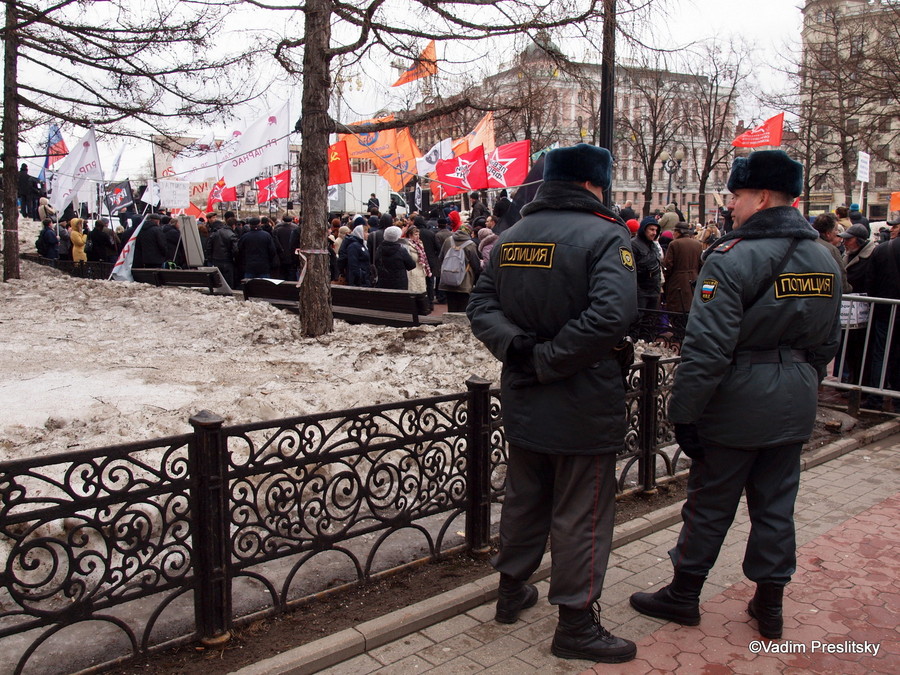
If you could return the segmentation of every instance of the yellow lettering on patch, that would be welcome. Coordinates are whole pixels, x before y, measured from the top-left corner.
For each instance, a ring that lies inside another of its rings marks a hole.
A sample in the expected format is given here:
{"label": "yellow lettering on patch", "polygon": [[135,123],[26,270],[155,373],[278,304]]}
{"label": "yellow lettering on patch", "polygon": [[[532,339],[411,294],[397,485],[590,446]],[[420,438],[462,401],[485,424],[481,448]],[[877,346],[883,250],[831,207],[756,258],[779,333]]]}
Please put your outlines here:
{"label": "yellow lettering on patch", "polygon": [[500,267],[532,267],[548,269],[552,268],[555,243],[518,243],[503,243],[500,251]]}
{"label": "yellow lettering on patch", "polygon": [[775,297],[779,299],[791,297],[833,297],[835,286],[835,275],[828,273],[805,273],[803,274],[783,274],[777,277],[775,285]]}

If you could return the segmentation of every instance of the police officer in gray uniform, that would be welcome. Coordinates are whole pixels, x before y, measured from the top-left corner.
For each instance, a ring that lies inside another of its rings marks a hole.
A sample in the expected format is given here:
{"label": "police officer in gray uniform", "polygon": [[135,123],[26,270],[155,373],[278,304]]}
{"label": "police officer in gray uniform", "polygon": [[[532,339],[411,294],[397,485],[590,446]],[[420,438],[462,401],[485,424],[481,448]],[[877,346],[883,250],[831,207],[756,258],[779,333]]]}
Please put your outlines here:
{"label": "police officer in gray uniform", "polygon": [[816,242],[817,233],[790,203],[802,192],[803,166],[779,151],[757,151],[734,161],[728,184],[735,228],[707,252],[697,285],[668,412],[681,448],[692,459],[681,533],[670,555],[675,570],[672,582],[657,592],[632,594],[631,605],[642,613],[688,625],[700,623],[699,594],[709,570],[713,565],[745,489],[751,526],[743,564],[744,574],[758,585],[748,608],[764,638],[782,637],[782,591],[796,569],[796,549],[793,510],[799,484],[801,446],[810,436],[815,419],[818,385],[837,350],[841,291],[839,268],[830,254]]}
{"label": "police officer in gray uniform", "polygon": [[509,448],[505,498],[500,522],[500,551],[492,563],[501,574],[496,621],[511,624],[538,599],[536,587],[526,583],[541,561],[549,535],[553,562],[548,602],[559,606],[559,621],[551,649],[558,657],[622,663],[635,657],[636,646],[607,632],[591,609],[601,594],[613,533],[616,452],[623,450],[626,421],[624,385],[616,350],[636,316],[636,282],[629,233],[624,223],[601,203],[604,188],[610,186],[612,158],[607,150],[584,144],[553,150],[545,157],[544,181],[534,200],[523,208],[523,219],[501,235],[471,295],[467,310],[474,335],[503,363],[501,386],[504,426]]}

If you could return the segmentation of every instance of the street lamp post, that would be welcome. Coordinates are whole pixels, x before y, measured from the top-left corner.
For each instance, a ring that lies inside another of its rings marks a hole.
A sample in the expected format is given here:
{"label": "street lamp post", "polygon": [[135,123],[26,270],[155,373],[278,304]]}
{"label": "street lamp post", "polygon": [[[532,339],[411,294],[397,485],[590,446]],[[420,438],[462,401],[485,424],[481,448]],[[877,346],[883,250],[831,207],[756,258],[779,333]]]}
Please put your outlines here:
{"label": "street lamp post", "polygon": [[672,157],[668,152],[664,151],[660,156],[663,163],[663,169],[668,173],[668,199],[667,204],[672,203],[672,179],[673,175],[681,166],[684,156],[684,152],[678,148]]}

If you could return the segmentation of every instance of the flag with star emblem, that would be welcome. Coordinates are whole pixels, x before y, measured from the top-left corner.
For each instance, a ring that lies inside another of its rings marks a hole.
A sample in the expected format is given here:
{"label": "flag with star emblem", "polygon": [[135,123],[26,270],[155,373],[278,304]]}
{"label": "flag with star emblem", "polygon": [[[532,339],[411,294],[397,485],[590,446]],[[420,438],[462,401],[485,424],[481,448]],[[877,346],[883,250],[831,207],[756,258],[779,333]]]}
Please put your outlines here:
{"label": "flag with star emblem", "polygon": [[524,183],[528,173],[531,142],[527,140],[502,145],[496,148],[486,157],[486,168],[489,188],[506,188],[518,186]]}
{"label": "flag with star emblem", "polygon": [[258,204],[261,205],[277,199],[287,199],[289,195],[290,169],[287,169],[272,177],[256,181],[258,193]]}
{"label": "flag with star emblem", "polygon": [[438,161],[436,165],[437,178],[441,185],[444,196],[451,196],[462,192],[481,189],[488,187],[488,179],[483,146],[478,146],[477,148],[452,159]]}
{"label": "flag with star emblem", "polygon": [[215,183],[208,196],[207,208],[207,212],[212,211],[215,204],[221,202],[232,202],[237,201],[236,188],[232,187],[226,187],[225,179],[221,179]]}

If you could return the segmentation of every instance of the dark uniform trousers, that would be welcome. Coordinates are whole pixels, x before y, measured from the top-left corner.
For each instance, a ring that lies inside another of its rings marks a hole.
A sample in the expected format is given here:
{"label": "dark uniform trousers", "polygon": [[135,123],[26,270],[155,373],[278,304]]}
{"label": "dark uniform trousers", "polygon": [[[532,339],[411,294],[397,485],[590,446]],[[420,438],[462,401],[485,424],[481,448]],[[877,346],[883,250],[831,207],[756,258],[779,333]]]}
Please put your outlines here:
{"label": "dark uniform trousers", "polygon": [[548,600],[552,604],[578,609],[587,608],[600,597],[612,541],[615,501],[615,454],[589,455],[557,455],[534,452],[510,445],[506,481],[506,491],[501,513],[500,532],[500,551],[493,561],[496,570],[523,581],[527,580],[540,564],[549,534],[552,553],[552,567]]}
{"label": "dark uniform trousers", "polygon": [[683,525],[676,545],[669,553],[676,571],[705,577],[715,562],[740,500],[741,494],[745,489],[751,527],[743,562],[743,570],[746,577],[755,582],[787,583],[796,569],[796,547],[793,511],[799,485],[801,443],[758,450],[726,448],[719,446],[707,446],[703,457],[692,464],[689,476],[686,501],[682,511]]}

